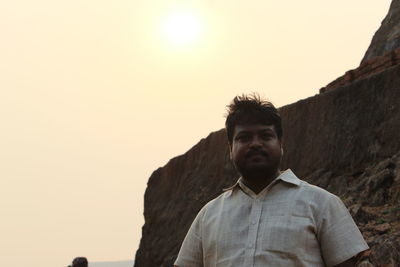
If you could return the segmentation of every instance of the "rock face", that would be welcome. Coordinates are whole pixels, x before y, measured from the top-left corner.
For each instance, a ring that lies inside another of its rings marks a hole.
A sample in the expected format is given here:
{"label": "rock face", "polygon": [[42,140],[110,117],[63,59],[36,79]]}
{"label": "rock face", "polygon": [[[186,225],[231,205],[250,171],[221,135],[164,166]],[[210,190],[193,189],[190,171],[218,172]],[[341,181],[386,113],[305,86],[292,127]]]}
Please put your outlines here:
{"label": "rock face", "polygon": [[[400,262],[400,202],[400,144],[399,140],[400,120],[400,65],[386,71],[327,93],[318,95],[281,108],[284,130],[284,151],[283,168],[290,168],[301,178],[326,189],[340,196],[348,207],[372,249],[369,259],[374,265],[398,266]],[[204,204],[221,193],[222,189],[234,183],[238,176],[229,160],[229,152],[224,129],[211,134],[196,145],[184,155],[174,158],[165,166],[155,171],[150,178],[145,195],[145,221],[141,243],[136,255],[135,267],[172,266],[182,241],[194,217]]]}
{"label": "rock face", "polygon": [[347,71],[344,75],[338,78],[324,87],[320,89],[320,93],[325,93],[325,92],[333,90],[337,88],[368,77],[372,75],[377,74],[399,64],[400,64],[400,48],[396,49],[386,53],[382,56],[378,56],[363,62],[358,68],[351,70]]}
{"label": "rock face", "polygon": [[171,159],[166,166],[155,171],[150,177],[145,195],[145,207],[144,211],[145,223],[142,230],[142,239],[135,260],[135,266],[139,267],[172,266],[184,237],[193,219],[204,204],[221,193],[222,188],[229,187],[238,177],[229,159],[229,150],[226,139],[225,132],[222,130],[211,134],[206,138],[202,140],[184,155]]}
{"label": "rock face", "polygon": [[382,22],[381,26],[377,32],[376,32],[370,45],[362,60],[362,63],[377,56],[381,56],[388,52],[400,47],[400,0],[393,0],[391,4],[389,12],[385,18]]}
{"label": "rock face", "polygon": [[[387,53],[396,53],[400,50],[387,51],[386,55],[379,54],[394,44],[395,31],[383,25],[392,25],[394,20],[398,20],[400,12],[399,0],[394,0],[389,13],[375,37],[366,55],[371,55],[353,74],[352,79],[339,79],[323,93],[281,108],[284,132],[284,156],[281,169],[291,168],[300,178],[317,185],[341,197],[351,213],[371,248],[371,252],[365,256],[363,266],[400,266],[400,104],[400,62],[387,61]],[[135,260],[135,267],[172,266],[182,241],[193,219],[203,205],[221,193],[223,188],[230,186],[237,180],[238,176],[229,159],[229,150],[224,129],[212,133],[183,155],[172,159],[163,167],[155,171],[150,177],[145,195],[145,224],[142,230],[142,238]],[[380,31],[391,35],[386,38],[376,37],[381,35]],[[370,51],[379,51],[374,54]]]}

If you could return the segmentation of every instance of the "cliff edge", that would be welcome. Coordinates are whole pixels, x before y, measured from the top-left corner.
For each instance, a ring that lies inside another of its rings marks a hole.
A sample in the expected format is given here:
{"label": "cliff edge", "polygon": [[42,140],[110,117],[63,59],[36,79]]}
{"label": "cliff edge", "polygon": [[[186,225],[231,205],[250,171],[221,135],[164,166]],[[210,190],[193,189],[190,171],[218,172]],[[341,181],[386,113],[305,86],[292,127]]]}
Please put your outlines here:
{"label": "cliff edge", "polygon": [[400,47],[400,0],[393,0],[388,13],[382,22],[380,27],[373,37],[372,41],[361,62],[361,64],[371,59],[385,54]]}
{"label": "cliff edge", "polygon": [[[379,68],[362,75],[353,75],[351,79],[342,78],[320,94],[280,108],[283,120],[284,136],[284,156],[281,169],[291,168],[300,178],[317,185],[341,197],[351,213],[371,248],[371,252],[366,260],[373,266],[400,266],[400,147],[399,137],[400,123],[400,61],[390,61],[390,65],[380,64],[389,53],[397,52],[396,38],[392,38],[398,30],[400,10],[400,0],[394,0],[388,14],[373,40],[360,67],[374,70],[370,64],[379,64]],[[233,184],[238,176],[229,159],[229,149],[223,128],[203,139],[185,154],[172,159],[163,167],[154,171],[149,180],[145,195],[144,224],[139,248],[136,254],[135,267],[172,266],[182,241],[193,219],[203,205],[221,193],[222,189]],[[393,18],[398,22],[393,25]]]}

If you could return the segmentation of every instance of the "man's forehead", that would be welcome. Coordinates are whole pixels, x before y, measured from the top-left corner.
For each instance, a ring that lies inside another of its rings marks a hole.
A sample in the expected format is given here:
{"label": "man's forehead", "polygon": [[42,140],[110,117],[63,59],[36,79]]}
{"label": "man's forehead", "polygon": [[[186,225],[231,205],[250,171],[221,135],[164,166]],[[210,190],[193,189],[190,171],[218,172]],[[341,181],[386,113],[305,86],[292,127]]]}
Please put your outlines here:
{"label": "man's forehead", "polygon": [[275,126],[271,124],[272,125],[260,124],[237,124],[234,129],[234,133],[245,132],[250,132],[267,131],[271,131],[276,132]]}

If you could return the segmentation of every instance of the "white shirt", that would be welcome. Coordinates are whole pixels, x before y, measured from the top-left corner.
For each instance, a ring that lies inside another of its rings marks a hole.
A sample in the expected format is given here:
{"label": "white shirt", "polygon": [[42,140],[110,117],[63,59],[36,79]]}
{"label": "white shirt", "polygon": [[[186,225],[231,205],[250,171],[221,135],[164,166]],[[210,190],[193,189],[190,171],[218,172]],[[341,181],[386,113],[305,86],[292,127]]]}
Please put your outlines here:
{"label": "white shirt", "polygon": [[217,267],[243,266],[247,267],[284,266],[333,266],[343,262],[368,248],[368,247],[347,209],[339,198],[332,194],[297,178],[291,170],[287,170],[257,195],[242,183],[242,178],[227,191],[205,205],[198,214],[191,226],[185,238],[175,264],[181,267]]}

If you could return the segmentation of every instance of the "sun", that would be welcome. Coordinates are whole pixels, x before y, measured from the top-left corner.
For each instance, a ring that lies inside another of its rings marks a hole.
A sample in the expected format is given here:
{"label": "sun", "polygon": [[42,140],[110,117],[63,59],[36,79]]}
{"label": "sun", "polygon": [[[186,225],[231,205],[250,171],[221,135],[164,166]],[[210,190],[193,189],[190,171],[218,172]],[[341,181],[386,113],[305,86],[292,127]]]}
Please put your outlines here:
{"label": "sun", "polygon": [[175,46],[186,46],[190,44],[194,44],[200,40],[203,30],[202,22],[199,15],[189,11],[178,11],[169,14],[165,19],[162,24],[162,31],[165,38],[169,43]]}

